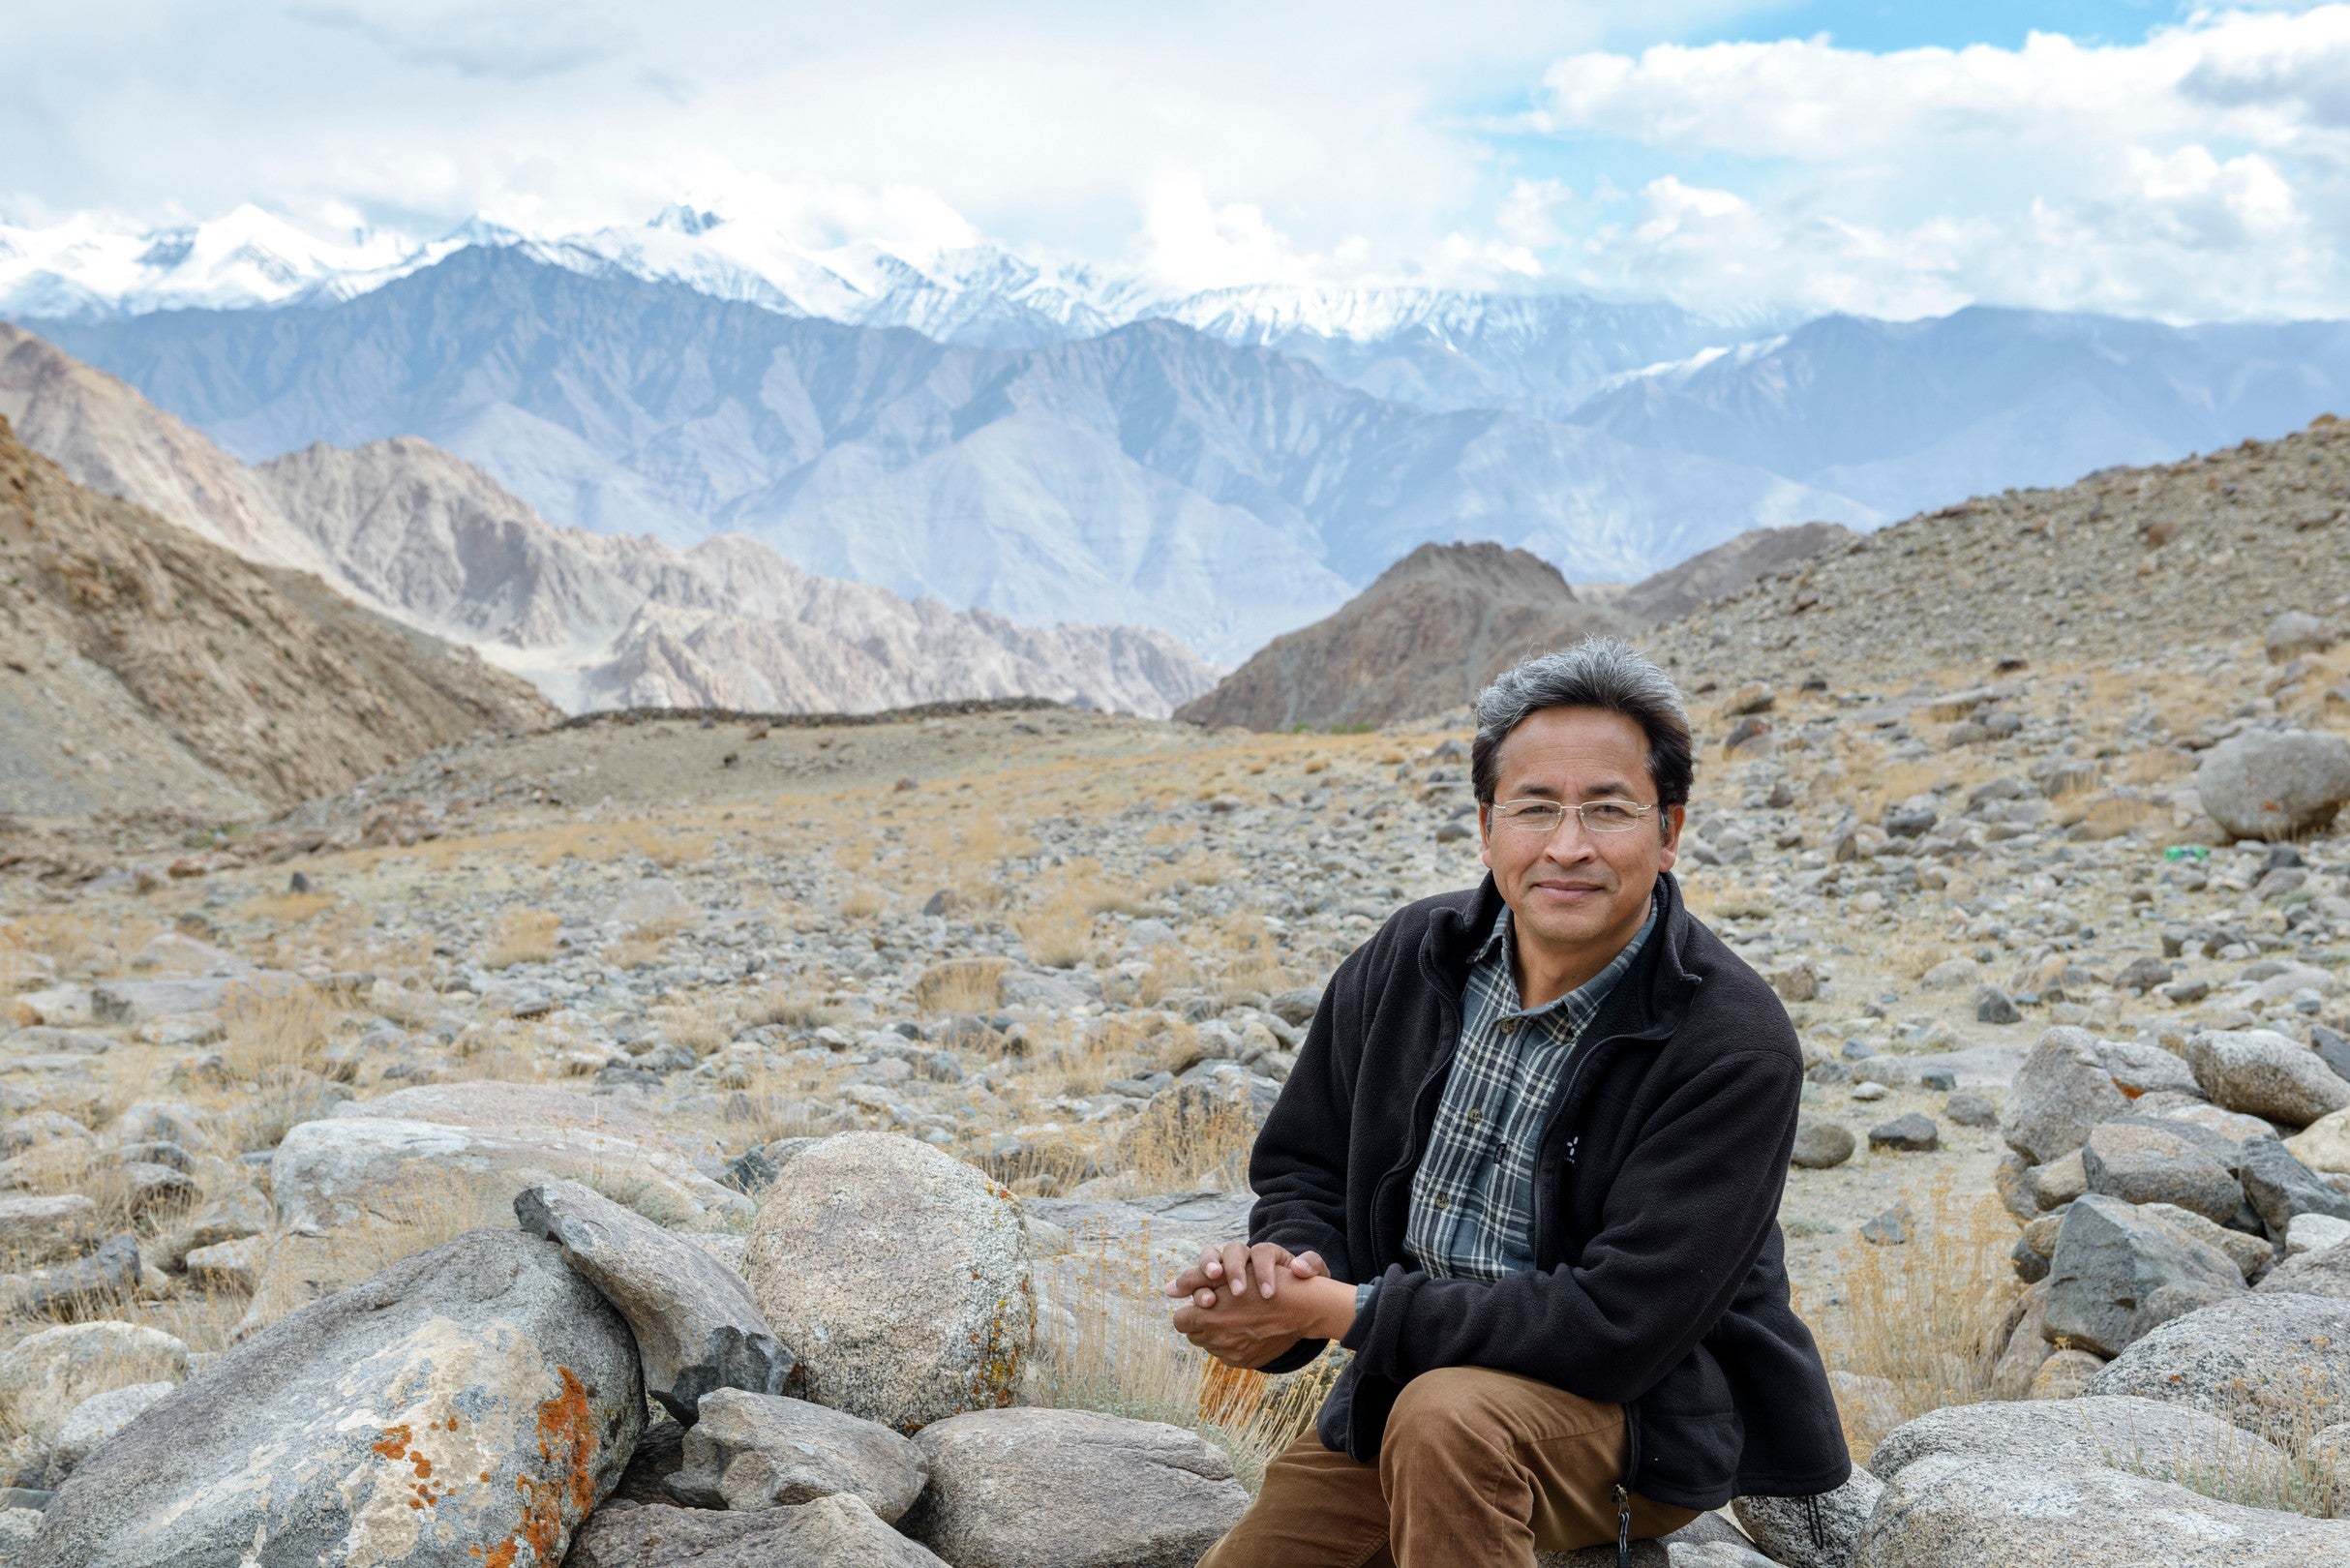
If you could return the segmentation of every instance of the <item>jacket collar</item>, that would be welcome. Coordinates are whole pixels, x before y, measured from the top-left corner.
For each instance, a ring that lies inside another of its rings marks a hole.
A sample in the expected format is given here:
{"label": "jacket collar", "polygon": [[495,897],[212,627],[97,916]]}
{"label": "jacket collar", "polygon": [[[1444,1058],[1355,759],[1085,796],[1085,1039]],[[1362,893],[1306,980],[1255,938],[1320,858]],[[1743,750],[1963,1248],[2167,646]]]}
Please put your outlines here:
{"label": "jacket collar", "polygon": [[[1670,1032],[1702,980],[1689,967],[1689,950],[1697,929],[1673,876],[1669,872],[1659,875],[1654,891],[1655,925],[1625,982],[1617,986],[1604,1016],[1623,1017],[1620,1008],[1628,1002],[1635,1016],[1626,1020],[1628,1032],[1660,1035]],[[1477,951],[1491,934],[1504,903],[1490,870],[1464,903],[1452,899],[1437,908],[1423,936],[1419,959],[1427,976],[1458,994]]]}

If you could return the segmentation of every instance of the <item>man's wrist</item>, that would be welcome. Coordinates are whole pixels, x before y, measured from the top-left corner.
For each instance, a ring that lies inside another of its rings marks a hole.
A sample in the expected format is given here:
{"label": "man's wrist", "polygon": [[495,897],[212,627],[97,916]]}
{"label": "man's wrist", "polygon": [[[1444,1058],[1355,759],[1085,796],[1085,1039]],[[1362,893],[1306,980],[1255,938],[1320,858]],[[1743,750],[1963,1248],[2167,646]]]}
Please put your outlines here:
{"label": "man's wrist", "polygon": [[1312,1289],[1311,1301],[1313,1308],[1305,1337],[1334,1341],[1341,1340],[1354,1321],[1357,1300],[1357,1286],[1323,1276],[1309,1282]]}

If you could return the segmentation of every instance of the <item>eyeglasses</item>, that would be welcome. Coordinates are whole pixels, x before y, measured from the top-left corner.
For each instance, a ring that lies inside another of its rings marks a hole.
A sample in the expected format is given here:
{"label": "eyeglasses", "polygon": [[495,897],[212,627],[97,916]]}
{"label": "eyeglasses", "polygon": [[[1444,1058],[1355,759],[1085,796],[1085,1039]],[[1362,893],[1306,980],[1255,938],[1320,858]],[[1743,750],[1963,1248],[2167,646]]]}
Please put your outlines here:
{"label": "eyeglasses", "polygon": [[1615,799],[1591,800],[1572,805],[1544,799],[1522,799],[1497,802],[1491,807],[1492,822],[1499,827],[1515,831],[1548,836],[1558,829],[1569,811],[1576,814],[1585,831],[1596,834],[1618,833],[1634,830],[1656,806]]}

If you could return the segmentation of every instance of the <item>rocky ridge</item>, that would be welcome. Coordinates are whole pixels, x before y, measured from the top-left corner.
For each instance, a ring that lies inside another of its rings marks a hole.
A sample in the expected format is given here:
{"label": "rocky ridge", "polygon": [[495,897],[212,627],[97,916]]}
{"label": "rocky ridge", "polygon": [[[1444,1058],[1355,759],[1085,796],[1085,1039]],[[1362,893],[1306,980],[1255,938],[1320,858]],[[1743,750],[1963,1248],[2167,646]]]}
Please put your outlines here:
{"label": "rocky ridge", "polygon": [[29,815],[75,815],[110,807],[235,818],[342,789],[368,773],[469,734],[538,727],[556,715],[528,687],[459,649],[351,605],[304,573],[252,564],[141,508],[89,492],[22,445],[0,419],[0,565],[14,588],[0,603],[0,772],[13,810]]}
{"label": "rocky ridge", "polygon": [[708,707],[768,711],[860,711],[949,699],[1031,695],[1159,716],[1212,684],[1213,671],[1172,636],[1144,628],[1073,624],[1040,628],[804,571],[745,537],[721,534],[681,552],[646,537],[556,528],[476,467],[415,437],[397,437],[344,451],[319,443],[249,469],[125,385],[18,329],[0,322],[0,410],[23,419],[22,437],[88,487],[126,498],[250,558],[311,571],[364,606],[458,644],[530,680],[565,710],[621,707]]}

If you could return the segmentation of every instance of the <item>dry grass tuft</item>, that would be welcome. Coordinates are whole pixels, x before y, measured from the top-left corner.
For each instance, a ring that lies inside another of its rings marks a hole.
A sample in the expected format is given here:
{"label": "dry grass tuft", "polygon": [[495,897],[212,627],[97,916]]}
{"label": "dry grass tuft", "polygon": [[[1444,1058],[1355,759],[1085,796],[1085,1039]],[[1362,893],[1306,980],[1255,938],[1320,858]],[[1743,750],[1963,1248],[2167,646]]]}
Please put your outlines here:
{"label": "dry grass tuft", "polygon": [[913,993],[916,1004],[923,1012],[949,1014],[991,1013],[1001,1006],[1001,980],[1009,963],[1001,957],[979,957],[948,960],[929,966],[917,980]]}
{"label": "dry grass tuft", "polygon": [[253,900],[244,907],[249,916],[286,924],[299,924],[309,921],[336,903],[330,895],[317,891],[302,892],[286,891]]}
{"label": "dry grass tuft", "polygon": [[[1943,1406],[1987,1401],[2011,1301],[2019,1288],[2008,1260],[2015,1228],[2002,1205],[1989,1195],[1960,1196],[1943,1180],[1924,1199],[1907,1245],[1877,1247],[1853,1239],[1847,1256],[1842,1311],[1821,1337],[1831,1367],[1888,1383],[1900,1422]],[[1857,1457],[1865,1458],[1890,1430],[1865,1408],[1847,1405],[1842,1410],[1849,1441]]]}
{"label": "dry grass tuft", "polygon": [[1092,947],[1093,912],[1084,889],[1063,887],[1011,920],[1031,962],[1049,968],[1070,968],[1086,956]]}
{"label": "dry grass tuft", "polygon": [[554,959],[560,918],[553,912],[523,909],[510,911],[500,920],[497,937],[484,959],[489,968],[501,969],[524,963],[546,963]]}
{"label": "dry grass tuft", "polygon": [[752,1027],[774,1026],[814,1029],[822,1027],[832,1020],[829,1010],[810,998],[771,987],[749,1003],[744,1010],[744,1022]]}
{"label": "dry grass tuft", "polygon": [[1137,1192],[1244,1189],[1249,1161],[1258,1126],[1246,1107],[1188,1091],[1156,1102],[1130,1123],[1112,1148],[1117,1162]]}
{"label": "dry grass tuft", "polygon": [[220,1010],[226,1037],[220,1048],[223,1075],[232,1096],[225,1118],[234,1146],[251,1151],[274,1147],[291,1126],[328,1114],[332,1101],[326,1091],[332,1068],[325,1050],[337,1014],[322,996],[308,985],[232,988]]}
{"label": "dry grass tuft", "polygon": [[1160,1421],[1197,1432],[1226,1452],[1239,1478],[1252,1493],[1260,1486],[1265,1465],[1310,1426],[1342,1361],[1331,1352],[1300,1372],[1280,1377],[1225,1368],[1173,1333],[1146,1234],[1138,1243],[1125,1246],[1097,1234],[1086,1236],[1057,1271],[1056,1303],[1070,1315],[1058,1334],[1049,1334],[1032,1363],[1026,1402]]}
{"label": "dry grass tuft", "polygon": [[851,890],[840,902],[839,913],[841,919],[851,921],[862,921],[879,916],[886,907],[886,901],[879,891],[869,887],[859,887]]}

